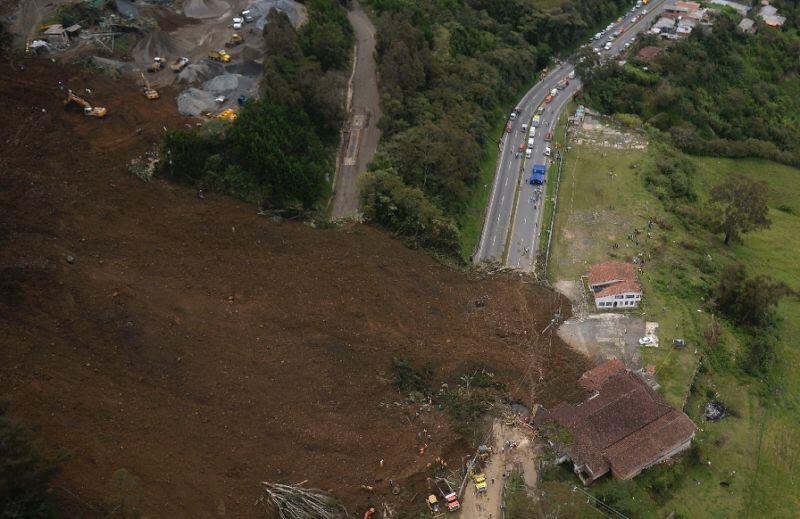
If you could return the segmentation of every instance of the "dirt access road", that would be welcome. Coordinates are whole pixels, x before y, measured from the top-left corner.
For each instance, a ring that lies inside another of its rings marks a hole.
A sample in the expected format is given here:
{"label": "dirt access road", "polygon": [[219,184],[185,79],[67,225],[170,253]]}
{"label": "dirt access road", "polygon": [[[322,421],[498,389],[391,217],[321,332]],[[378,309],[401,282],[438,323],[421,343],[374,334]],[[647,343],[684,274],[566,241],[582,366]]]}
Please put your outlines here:
{"label": "dirt access road", "polygon": [[[501,507],[502,497],[502,490],[505,479],[515,467],[522,472],[523,479],[530,493],[534,490],[537,482],[536,471],[536,445],[531,432],[527,432],[521,428],[508,425],[497,419],[493,425],[492,438],[492,455],[484,471],[487,479],[488,487],[486,494],[478,495],[475,491],[474,486],[470,481],[463,496],[461,519],[498,519],[502,517]],[[516,447],[506,449],[507,442],[514,442]]]}
{"label": "dirt access road", "polygon": [[349,88],[348,97],[352,95],[348,103],[350,120],[343,134],[337,169],[331,213],[333,219],[355,215],[359,208],[358,178],[365,171],[377,148],[381,133],[378,124],[380,113],[375,56],[375,28],[359,2],[355,0],[348,15],[355,32],[357,42],[356,47],[354,69]]}

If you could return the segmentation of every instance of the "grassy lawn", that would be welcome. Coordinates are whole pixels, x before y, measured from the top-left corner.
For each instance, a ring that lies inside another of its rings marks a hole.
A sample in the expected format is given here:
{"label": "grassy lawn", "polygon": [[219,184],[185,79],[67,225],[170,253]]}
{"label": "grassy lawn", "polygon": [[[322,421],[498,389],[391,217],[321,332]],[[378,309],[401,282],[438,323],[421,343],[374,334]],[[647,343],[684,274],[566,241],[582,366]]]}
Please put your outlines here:
{"label": "grassy lawn", "polygon": [[[725,248],[719,235],[713,235],[696,223],[683,223],[647,190],[642,173],[654,160],[648,150],[626,151],[577,144],[569,150],[561,184],[549,276],[550,280],[575,279],[584,274],[587,264],[614,258],[627,259],[641,252],[646,262],[642,280],[646,297],[641,309],[647,320],[659,321],[662,347],[644,351],[644,364],[655,364],[662,394],[675,406],[684,408],[700,429],[696,438],[699,462],[682,461],[679,465],[683,477],[669,485],[667,491],[657,494],[651,486],[657,467],[636,478],[632,484],[604,480],[589,488],[597,496],[609,491],[618,499],[612,502],[637,516],[664,517],[674,510],[681,517],[795,517],[800,506],[800,376],[795,369],[800,363],[800,351],[794,346],[800,338],[800,302],[788,298],[780,305],[778,360],[771,386],[745,374],[741,368],[746,336],[724,322],[719,344],[711,349],[702,334],[712,320],[707,302],[719,268],[731,261],[743,261],[751,274],[767,274],[800,291],[800,203],[800,170],[764,161],[694,158],[698,170],[694,179],[700,207],[706,204],[709,189],[734,172],[769,182],[771,229],[745,234],[744,243]],[[574,480],[544,482],[546,509],[570,510],[586,501],[570,491]],[[728,405],[731,414],[716,424],[702,418],[703,406],[713,397]],[[670,346],[671,338],[684,337],[688,346],[680,351]],[[701,355],[706,359],[694,382],[694,391],[688,392]],[[646,230],[632,241],[627,237],[633,228]],[[647,220],[652,218],[656,223],[647,238]],[[635,502],[651,504],[640,511],[631,505]]]}

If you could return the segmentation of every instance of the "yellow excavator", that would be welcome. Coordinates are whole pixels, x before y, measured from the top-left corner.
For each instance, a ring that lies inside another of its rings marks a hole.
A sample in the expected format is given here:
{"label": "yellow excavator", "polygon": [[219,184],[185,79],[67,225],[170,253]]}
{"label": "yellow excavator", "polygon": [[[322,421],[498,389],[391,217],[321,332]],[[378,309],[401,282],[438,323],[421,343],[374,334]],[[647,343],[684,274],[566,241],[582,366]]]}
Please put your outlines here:
{"label": "yellow excavator", "polygon": [[103,118],[107,113],[107,109],[104,107],[93,107],[89,102],[73,93],[71,90],[68,90],[68,95],[64,102],[65,105],[75,104],[83,108],[84,114],[89,117]]}
{"label": "yellow excavator", "polygon": [[151,100],[155,100],[159,98],[159,94],[156,90],[151,87],[149,82],[146,78],[142,72],[141,76],[144,82],[143,93],[147,99]]}

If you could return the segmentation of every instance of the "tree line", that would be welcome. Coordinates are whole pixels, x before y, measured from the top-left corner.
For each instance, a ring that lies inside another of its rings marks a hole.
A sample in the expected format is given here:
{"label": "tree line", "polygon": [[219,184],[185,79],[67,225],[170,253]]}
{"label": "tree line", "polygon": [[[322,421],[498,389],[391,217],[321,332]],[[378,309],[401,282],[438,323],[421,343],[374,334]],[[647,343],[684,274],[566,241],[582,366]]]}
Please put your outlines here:
{"label": "tree line", "polygon": [[263,78],[259,99],[247,101],[236,122],[231,125],[220,122],[205,125],[201,130],[179,130],[168,133],[163,144],[160,172],[174,179],[197,187],[232,195],[268,208],[302,211],[317,209],[329,194],[339,130],[344,118],[343,109],[348,67],[354,36],[343,6],[337,0],[308,0],[309,21],[297,31],[285,13],[273,9],[264,28],[266,53],[263,64]]}
{"label": "tree line", "polygon": [[[800,36],[797,30],[797,5],[782,6],[789,18],[783,29],[772,28],[760,23],[756,34],[747,34],[737,29],[738,15],[726,11],[715,17],[713,27],[707,29],[699,26],[689,37],[670,45],[664,52],[649,62],[620,65],[614,62],[595,68],[586,67],[581,70],[584,83],[583,99],[586,104],[606,113],[635,114],[645,123],[669,134],[675,145],[690,153],[734,157],[756,156],[800,167]],[[661,44],[654,35],[641,40],[639,46]]]}
{"label": "tree line", "polygon": [[608,20],[617,16],[629,2],[622,0],[576,0],[544,4],[535,0],[365,0],[377,19],[377,53],[380,82],[383,139],[362,189],[365,217],[407,238],[412,244],[431,248],[453,257],[458,257],[460,236],[456,221],[465,211],[472,192],[477,188],[483,150],[492,128],[502,119],[523,88],[533,84],[539,70],[546,66],[556,49],[567,52]]}

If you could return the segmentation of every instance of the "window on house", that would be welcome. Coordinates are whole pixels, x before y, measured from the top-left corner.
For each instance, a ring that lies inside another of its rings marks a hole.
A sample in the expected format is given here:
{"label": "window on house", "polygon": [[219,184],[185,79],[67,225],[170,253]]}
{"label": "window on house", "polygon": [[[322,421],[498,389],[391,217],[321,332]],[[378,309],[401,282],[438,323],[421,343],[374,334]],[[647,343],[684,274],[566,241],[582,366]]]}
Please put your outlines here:
{"label": "window on house", "polygon": [[635,295],[631,294],[627,294],[629,295],[625,295],[626,300],[627,299],[631,299],[635,297]]}
{"label": "window on house", "polygon": [[623,299],[624,297],[624,295],[614,295],[615,299]]}

